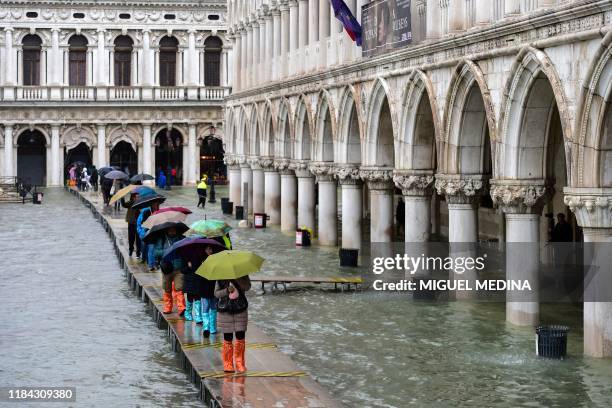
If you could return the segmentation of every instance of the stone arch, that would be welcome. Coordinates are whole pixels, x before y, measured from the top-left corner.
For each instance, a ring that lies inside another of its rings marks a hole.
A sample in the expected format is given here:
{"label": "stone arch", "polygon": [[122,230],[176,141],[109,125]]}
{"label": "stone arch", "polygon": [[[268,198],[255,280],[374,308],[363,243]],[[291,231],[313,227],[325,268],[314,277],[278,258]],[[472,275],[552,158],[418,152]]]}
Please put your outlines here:
{"label": "stone arch", "polygon": [[[142,43],[132,32],[126,31],[125,32],[121,31],[116,32],[112,31],[110,36],[107,42],[107,45],[115,47],[114,46],[116,41],[118,37],[129,37],[132,41],[134,47],[141,45]],[[91,43],[96,43],[96,41],[95,41]]]}
{"label": "stone arch", "polygon": [[[556,113],[560,122],[564,141],[571,141],[571,128],[569,111],[566,98],[558,76],[551,61],[544,52],[531,48],[525,48],[519,54],[511,70],[512,74],[505,87],[500,118],[499,134],[496,152],[495,177],[501,179],[544,179],[549,176],[547,148],[550,141],[548,136],[553,117]],[[547,117],[546,126],[533,126],[535,121],[543,116]],[[571,174],[571,164],[567,159],[567,151],[565,155],[567,173]],[[531,122],[531,126],[524,126]],[[556,108],[558,113],[553,112]]]}
{"label": "stone arch", "polygon": [[259,111],[257,103],[253,103],[251,110],[250,120],[249,124],[249,128],[250,140],[249,138],[250,154],[258,157],[262,154],[261,144],[262,140],[259,122]]}
{"label": "stone arch", "polygon": [[443,172],[450,174],[491,174],[492,151],[491,140],[495,140],[495,120],[489,91],[480,68],[473,61],[464,61],[455,69],[447,98],[447,104],[444,116],[445,129],[444,134],[444,142],[440,164]]}
{"label": "stone arch", "polygon": [[580,122],[575,142],[572,147],[575,152],[574,156],[574,170],[571,175],[570,183],[572,187],[612,187],[612,168],[606,168],[606,164],[612,161],[612,57],[612,33],[608,33],[604,38],[586,77],[587,79],[582,88],[580,109],[578,116]]}
{"label": "stone arch", "polygon": [[268,99],[264,104],[264,110],[262,118],[262,124],[263,146],[262,154],[269,157],[274,157],[275,154],[274,149],[274,126],[273,121],[271,104]]}
{"label": "stone arch", "polygon": [[374,82],[366,111],[365,158],[366,166],[391,167],[395,167],[395,135],[397,134],[390,101],[391,101],[389,85],[384,79],[380,78]]}
{"label": "stone arch", "polygon": [[38,131],[44,136],[45,142],[47,146],[50,146],[51,140],[50,136],[47,130],[44,126],[39,126],[29,125],[31,126],[26,126],[22,128],[15,132],[13,138],[13,142],[14,146],[17,146],[19,138],[23,133],[28,132],[34,132]]}
{"label": "stone arch", "polygon": [[297,104],[294,122],[294,134],[295,138],[294,157],[301,160],[311,160],[313,156],[313,152],[312,123],[308,105],[305,96],[301,95],[298,99]]}
{"label": "stone arch", "polygon": [[249,116],[247,110],[245,106],[241,105],[238,111],[238,118],[235,129],[236,133],[235,137],[236,139],[236,146],[235,153],[241,155],[249,155],[249,148],[248,143],[249,137],[248,130],[247,126],[249,122]]}
{"label": "stone arch", "polygon": [[362,120],[356,101],[356,93],[354,87],[345,87],[341,94],[339,106],[339,114],[337,132],[337,136],[339,147],[338,155],[339,162],[354,164],[363,164],[363,139]]}
{"label": "stone arch", "polygon": [[435,170],[439,159],[436,155],[440,153],[439,145],[443,143],[442,137],[443,131],[438,115],[437,103],[432,83],[424,72],[416,70],[409,76],[407,86],[404,93],[399,130],[399,154],[397,166],[399,169],[420,170]]}
{"label": "stone arch", "polygon": [[97,143],[97,137],[93,130],[89,127],[85,126],[72,126],[68,127],[62,132],[60,139],[68,151],[78,146],[82,142],[86,144],[90,149],[94,147]]}
{"label": "stone arch", "polygon": [[276,134],[276,154],[280,157],[290,159],[294,158],[294,151],[293,147],[294,145],[291,116],[290,111],[291,113],[289,102],[285,99],[281,97],[279,104]]}
{"label": "stone arch", "polygon": [[112,149],[120,142],[125,142],[131,145],[134,151],[137,152],[138,150],[137,148],[141,139],[139,130],[136,126],[132,125],[120,125],[114,127],[109,130],[107,140],[107,144],[110,149]]}
{"label": "stone arch", "polygon": [[316,161],[329,162],[334,162],[336,157],[335,146],[334,128],[335,128],[333,109],[332,105],[330,103],[330,97],[328,93],[323,90],[319,95],[316,111],[315,131],[314,144],[313,142],[314,149],[313,156]]}
{"label": "stone arch", "polygon": [[[228,107],[226,111],[226,120],[227,132],[223,140],[226,147],[229,146],[231,147],[234,146],[234,139],[235,115],[235,111],[233,107]],[[236,153],[232,150],[229,150],[230,153]]]}

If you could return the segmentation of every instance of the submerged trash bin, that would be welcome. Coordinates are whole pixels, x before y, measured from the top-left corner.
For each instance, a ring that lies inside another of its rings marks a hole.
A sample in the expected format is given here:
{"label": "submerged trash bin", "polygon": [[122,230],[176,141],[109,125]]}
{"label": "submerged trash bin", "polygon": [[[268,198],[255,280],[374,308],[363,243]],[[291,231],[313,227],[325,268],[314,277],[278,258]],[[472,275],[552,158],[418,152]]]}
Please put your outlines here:
{"label": "submerged trash bin", "polygon": [[41,192],[34,192],[33,195],[33,204],[42,204],[44,194]]}
{"label": "submerged trash bin", "polygon": [[244,220],[244,207],[242,206],[236,206],[235,216],[236,220]]}
{"label": "submerged trash bin", "polygon": [[340,266],[357,267],[358,265],[358,255],[359,249],[352,249],[342,248],[339,250]]}
{"label": "submerged trash bin", "polygon": [[228,214],[227,210],[229,201],[229,198],[225,197],[223,198],[221,198],[221,206],[223,214]]}
{"label": "submerged trash bin", "polygon": [[296,246],[299,246],[306,247],[311,245],[310,233],[308,230],[302,229],[297,229],[296,232]]}
{"label": "submerged trash bin", "polygon": [[567,350],[567,335],[569,330],[569,326],[557,325],[544,325],[536,327],[536,351],[538,356],[552,358],[560,359],[566,356]]}
{"label": "submerged trash bin", "polygon": [[267,224],[267,215],[264,213],[254,213],[254,228],[266,228]]}

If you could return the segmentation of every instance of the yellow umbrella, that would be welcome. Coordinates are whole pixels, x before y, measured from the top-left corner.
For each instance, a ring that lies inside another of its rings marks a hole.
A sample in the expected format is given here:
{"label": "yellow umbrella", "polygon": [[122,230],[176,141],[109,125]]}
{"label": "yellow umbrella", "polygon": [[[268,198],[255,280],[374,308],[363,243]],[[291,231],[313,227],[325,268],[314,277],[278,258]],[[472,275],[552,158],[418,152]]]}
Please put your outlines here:
{"label": "yellow umbrella", "polygon": [[222,251],[215,254],[208,256],[195,273],[209,280],[228,280],[237,279],[260,270],[264,260],[263,258],[250,251]]}
{"label": "yellow umbrella", "polygon": [[134,190],[143,186],[131,184],[121,189],[114,194],[110,200],[109,204],[111,205],[132,192]]}

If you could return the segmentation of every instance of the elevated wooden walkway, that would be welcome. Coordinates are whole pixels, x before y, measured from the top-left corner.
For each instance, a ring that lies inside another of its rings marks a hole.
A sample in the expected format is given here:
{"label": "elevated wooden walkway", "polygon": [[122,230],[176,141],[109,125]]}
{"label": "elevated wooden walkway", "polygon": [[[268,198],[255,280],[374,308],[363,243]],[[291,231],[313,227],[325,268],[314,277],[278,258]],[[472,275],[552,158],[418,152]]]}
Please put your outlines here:
{"label": "elevated wooden walkway", "polygon": [[342,407],[341,403],[333,399],[331,395],[288,357],[279,350],[277,344],[259,329],[254,323],[250,321],[247,333],[247,343],[246,360],[248,371],[243,374],[227,374],[223,372],[220,349],[222,340],[220,333],[205,340],[201,333],[201,327],[192,322],[187,322],[175,313],[167,315],[162,314],[161,276],[159,272],[149,272],[145,266],[135,259],[128,257],[127,246],[127,225],[122,217],[116,219],[102,213],[101,200],[96,194],[82,193],[70,188],[71,193],[78,197],[89,208],[108,233],[120,263],[125,272],[128,283],[137,296],[149,305],[158,328],[166,330],[173,348],[180,356],[181,365],[190,379],[200,391],[200,398],[209,407],[252,407],[256,408],[281,407],[287,408],[312,407]]}
{"label": "elevated wooden walkway", "polygon": [[352,288],[356,290],[360,288],[363,281],[360,277],[349,278],[341,277],[315,277],[283,276],[260,276],[254,275],[251,279],[252,283],[261,283],[261,288],[265,293],[265,284],[271,284],[273,288],[277,291],[280,283],[285,291],[288,284],[292,284],[310,285],[315,284],[319,285],[324,284],[334,285],[334,289],[344,291],[345,289],[350,290]]}

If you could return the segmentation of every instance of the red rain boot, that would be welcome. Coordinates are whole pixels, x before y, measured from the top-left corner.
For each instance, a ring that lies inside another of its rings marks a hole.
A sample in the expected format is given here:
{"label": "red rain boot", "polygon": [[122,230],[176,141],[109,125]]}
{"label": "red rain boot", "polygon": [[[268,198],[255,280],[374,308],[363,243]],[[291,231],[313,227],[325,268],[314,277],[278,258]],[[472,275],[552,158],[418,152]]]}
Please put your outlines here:
{"label": "red rain boot", "polygon": [[172,293],[170,292],[164,292],[163,295],[163,312],[164,314],[168,314],[172,313],[173,307],[172,297]]}
{"label": "red rain boot", "polygon": [[234,366],[233,361],[234,349],[232,341],[225,341],[224,339],[222,347],[222,356],[224,371],[229,373],[234,372]]}
{"label": "red rain boot", "polygon": [[247,371],[245,364],[245,350],[246,346],[244,338],[243,340],[236,340],[234,351],[234,357],[236,368],[236,372],[243,373]]}
{"label": "red rain boot", "polygon": [[185,299],[184,293],[181,291],[174,291],[173,294],[174,301],[176,302],[177,307],[177,311],[181,317],[182,316],[183,316],[186,310]]}

